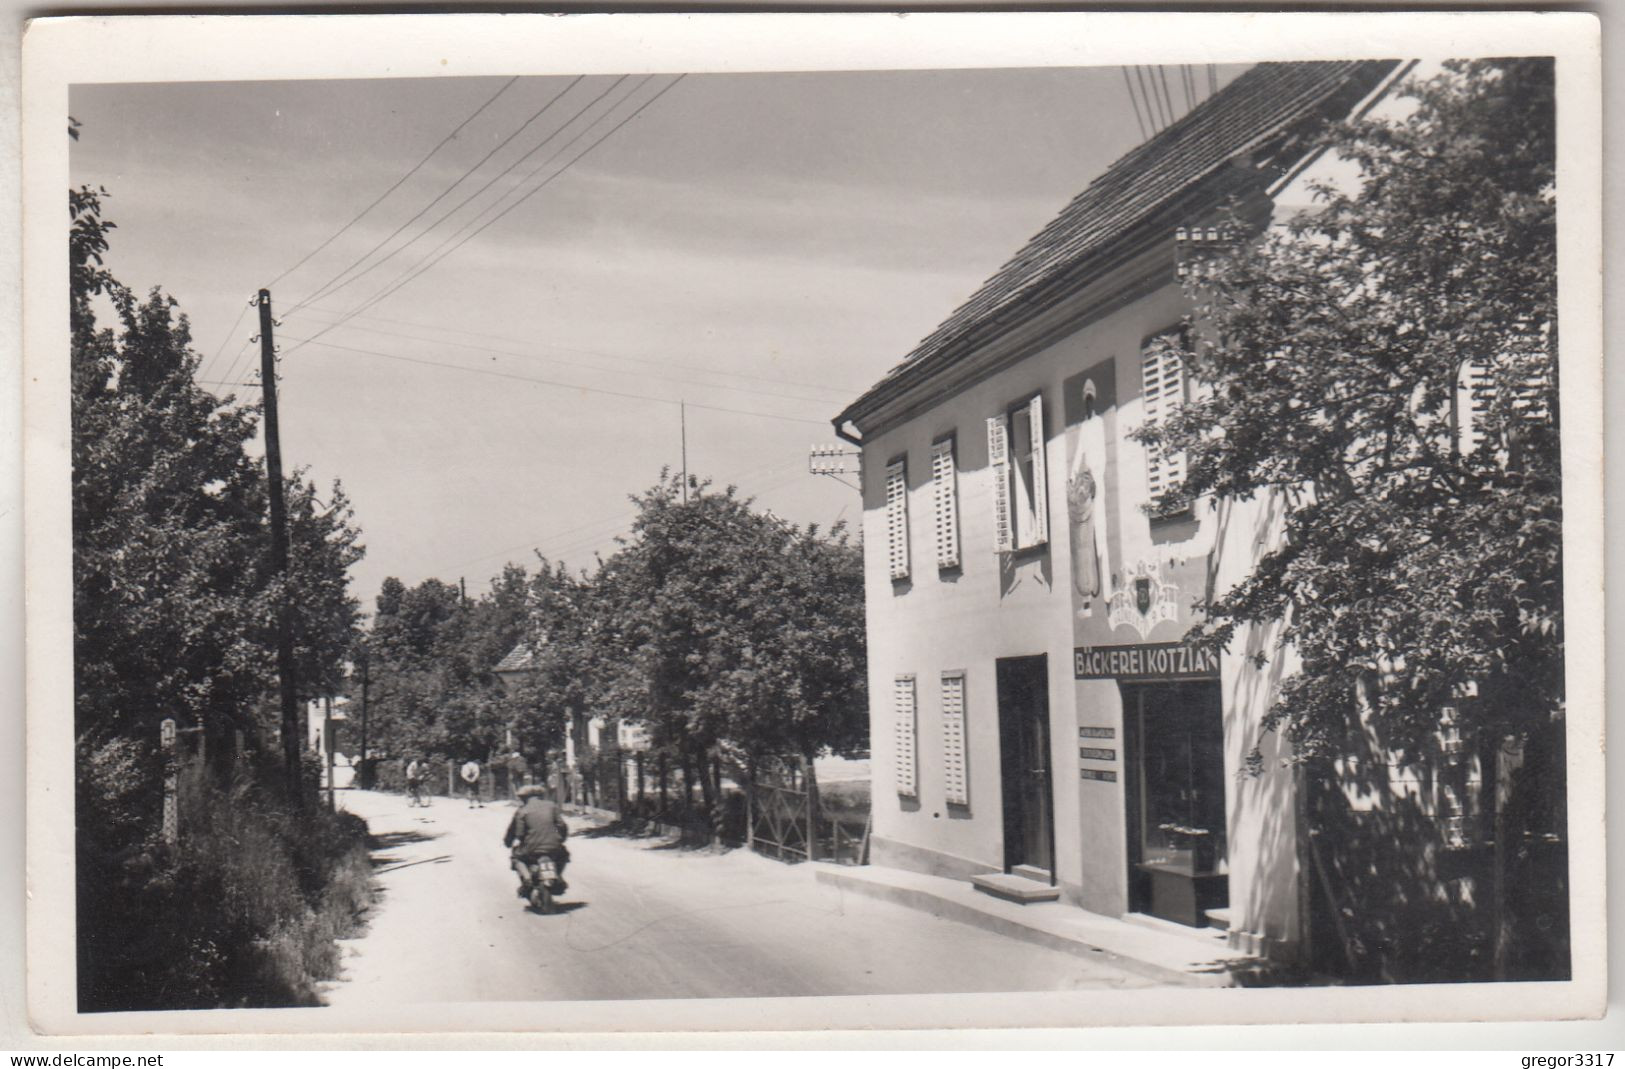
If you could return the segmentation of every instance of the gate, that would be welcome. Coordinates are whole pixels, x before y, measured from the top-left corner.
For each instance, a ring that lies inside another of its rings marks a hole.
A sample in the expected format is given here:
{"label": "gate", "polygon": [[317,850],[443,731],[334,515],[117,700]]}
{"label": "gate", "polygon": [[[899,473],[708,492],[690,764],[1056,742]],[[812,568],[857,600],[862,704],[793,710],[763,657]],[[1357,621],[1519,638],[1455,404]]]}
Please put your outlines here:
{"label": "gate", "polygon": [[790,863],[816,859],[854,865],[867,864],[870,821],[866,810],[860,823],[855,814],[829,813],[818,802],[816,787],[804,760],[770,759],[759,763],[747,788],[749,844],[755,852]]}

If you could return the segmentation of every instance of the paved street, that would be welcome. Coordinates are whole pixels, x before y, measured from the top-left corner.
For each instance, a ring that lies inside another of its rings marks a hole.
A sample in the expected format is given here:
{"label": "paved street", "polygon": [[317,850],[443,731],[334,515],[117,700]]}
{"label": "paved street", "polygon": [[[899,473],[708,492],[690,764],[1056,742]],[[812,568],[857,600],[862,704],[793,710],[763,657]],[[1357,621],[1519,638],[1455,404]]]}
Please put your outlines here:
{"label": "paved street", "polygon": [[501,837],[513,809],[508,803],[470,810],[464,802],[436,799],[429,809],[410,809],[399,796],[353,790],[342,795],[344,807],[366,818],[381,844],[374,857],[382,893],[364,934],[345,943],[344,976],[326,992],[329,1005],[356,1007],[410,1002],[806,996],[1142,987],[1151,982],[1099,963],[1013,941],[894,904],[851,895],[817,882],[810,866],[786,866],[739,849],[723,854],[678,849],[662,842],[585,836],[591,825],[575,819],[564,914],[531,915],[517,895]]}

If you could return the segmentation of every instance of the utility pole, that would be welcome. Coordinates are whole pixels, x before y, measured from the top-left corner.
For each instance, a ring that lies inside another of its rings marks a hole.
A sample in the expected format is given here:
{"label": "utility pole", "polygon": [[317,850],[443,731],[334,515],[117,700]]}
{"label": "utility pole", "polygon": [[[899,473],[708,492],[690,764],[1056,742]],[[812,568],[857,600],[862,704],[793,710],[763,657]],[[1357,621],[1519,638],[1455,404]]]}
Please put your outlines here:
{"label": "utility pole", "polygon": [[[261,289],[258,294],[261,352],[261,371],[271,529],[272,581],[284,581],[288,571],[288,546],[277,403],[277,385],[271,295],[269,289]],[[301,765],[302,739],[293,646],[291,608],[285,586],[277,601],[277,661],[280,683],[281,729],[287,793],[297,807],[303,804]]]}
{"label": "utility pole", "polygon": [[324,721],[323,732],[325,771],[328,807],[330,811],[336,811],[335,750],[333,735],[332,696],[324,696]]}
{"label": "utility pole", "polygon": [[370,789],[372,781],[367,760],[367,726],[369,671],[370,655],[363,658],[361,663],[362,677],[362,686],[360,716],[360,738],[359,742],[360,758],[359,769],[364,781],[360,786]]}
{"label": "utility pole", "polygon": [[686,457],[686,404],[680,400],[681,467],[682,471],[682,501],[686,505],[688,497],[687,493],[688,487],[688,471]]}

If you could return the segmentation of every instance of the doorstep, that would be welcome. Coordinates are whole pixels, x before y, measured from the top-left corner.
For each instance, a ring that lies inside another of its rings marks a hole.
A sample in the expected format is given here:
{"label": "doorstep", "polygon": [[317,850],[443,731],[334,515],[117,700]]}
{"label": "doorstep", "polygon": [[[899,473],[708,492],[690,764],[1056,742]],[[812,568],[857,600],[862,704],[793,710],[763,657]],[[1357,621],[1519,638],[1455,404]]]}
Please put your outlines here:
{"label": "doorstep", "polygon": [[816,879],[848,891],[896,903],[1033,944],[1095,960],[1104,960],[1114,966],[1161,982],[1183,986],[1233,987],[1232,968],[1255,960],[1197,928],[1189,933],[1161,930],[1093,913],[1059,901],[1022,903],[990,897],[967,881],[878,866],[845,866],[815,862]]}

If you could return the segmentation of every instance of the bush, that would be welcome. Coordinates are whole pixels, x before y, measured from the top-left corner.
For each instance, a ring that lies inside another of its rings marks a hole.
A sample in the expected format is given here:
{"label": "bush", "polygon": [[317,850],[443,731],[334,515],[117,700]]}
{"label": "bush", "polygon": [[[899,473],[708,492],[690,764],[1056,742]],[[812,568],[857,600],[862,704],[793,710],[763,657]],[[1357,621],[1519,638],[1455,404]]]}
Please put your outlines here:
{"label": "bush", "polygon": [[293,812],[244,773],[227,786],[216,784],[194,762],[182,773],[179,794],[181,841],[174,847],[161,840],[161,782],[152,748],[121,740],[97,745],[80,742],[77,781],[79,1007],[81,1011],[316,1005],[315,982],[336,976],[338,961],[334,939],[352,930],[369,901],[370,864],[364,822],[350,814],[334,814],[317,805]]}

